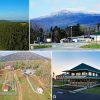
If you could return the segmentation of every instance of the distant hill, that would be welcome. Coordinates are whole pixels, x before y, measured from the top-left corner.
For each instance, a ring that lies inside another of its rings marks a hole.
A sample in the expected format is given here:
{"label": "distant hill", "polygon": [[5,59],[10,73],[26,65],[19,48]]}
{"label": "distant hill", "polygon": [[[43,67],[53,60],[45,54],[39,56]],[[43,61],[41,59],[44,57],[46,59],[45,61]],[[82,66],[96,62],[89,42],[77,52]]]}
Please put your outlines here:
{"label": "distant hill", "polygon": [[34,26],[34,24],[38,24],[39,25],[45,29],[48,29],[52,26],[57,26],[55,25],[62,27],[69,26],[70,25],[74,25],[78,23],[84,25],[92,26],[98,23],[100,23],[100,14],[92,13],[77,12],[68,11],[66,10],[67,11],[62,11],[52,14],[49,16],[40,17],[40,18],[31,19],[31,22]]}
{"label": "distant hill", "polygon": [[0,20],[0,24],[2,22],[11,22],[8,20]]}
{"label": "distant hill", "polygon": [[48,60],[48,58],[44,57],[34,53],[25,51],[26,52],[19,52],[11,54],[4,56],[0,57],[0,61],[2,62],[11,61],[24,60]]}
{"label": "distant hill", "polygon": [[28,22],[28,20],[0,20],[0,22]]}
{"label": "distant hill", "polygon": [[3,55],[0,55],[0,59],[2,56]]}

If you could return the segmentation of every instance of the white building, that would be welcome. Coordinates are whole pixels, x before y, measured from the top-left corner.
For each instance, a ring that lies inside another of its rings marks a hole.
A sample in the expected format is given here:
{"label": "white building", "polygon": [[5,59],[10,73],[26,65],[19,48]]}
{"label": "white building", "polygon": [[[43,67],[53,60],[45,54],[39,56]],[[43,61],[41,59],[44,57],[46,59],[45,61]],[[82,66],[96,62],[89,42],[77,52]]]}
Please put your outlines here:
{"label": "white building", "polygon": [[43,94],[43,89],[41,88],[37,88],[37,90],[39,94]]}
{"label": "white building", "polygon": [[32,75],[36,72],[32,69],[24,69],[23,72],[23,74],[28,75]]}
{"label": "white building", "polygon": [[100,35],[90,35],[91,38],[95,41],[99,41],[100,43]]}
{"label": "white building", "polygon": [[47,43],[51,43],[52,42],[51,38],[47,38],[46,41]]}

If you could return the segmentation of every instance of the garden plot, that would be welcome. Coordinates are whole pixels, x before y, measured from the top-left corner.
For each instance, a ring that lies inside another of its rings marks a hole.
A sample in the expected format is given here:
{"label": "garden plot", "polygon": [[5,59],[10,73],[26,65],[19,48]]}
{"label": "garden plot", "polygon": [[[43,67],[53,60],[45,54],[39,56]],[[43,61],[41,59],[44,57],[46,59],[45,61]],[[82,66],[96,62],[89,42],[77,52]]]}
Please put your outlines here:
{"label": "garden plot", "polygon": [[2,75],[0,77],[0,94],[3,95],[16,95],[17,91],[16,85],[16,81],[14,77],[14,73],[15,72],[11,71],[4,70]]}

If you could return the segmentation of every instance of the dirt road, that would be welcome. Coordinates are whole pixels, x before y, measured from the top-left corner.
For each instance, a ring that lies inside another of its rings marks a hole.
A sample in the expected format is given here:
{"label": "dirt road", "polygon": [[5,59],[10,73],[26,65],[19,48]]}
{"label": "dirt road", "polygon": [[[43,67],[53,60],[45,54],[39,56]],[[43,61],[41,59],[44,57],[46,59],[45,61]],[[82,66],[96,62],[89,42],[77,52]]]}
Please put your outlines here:
{"label": "dirt road", "polygon": [[34,88],[29,79],[27,75],[26,77],[27,81],[31,88],[33,92],[37,93],[38,95],[38,93]]}
{"label": "dirt road", "polygon": [[18,90],[19,100],[23,100],[22,95],[22,91],[20,83],[16,73],[16,71],[14,71],[14,76],[16,80],[17,88]]}

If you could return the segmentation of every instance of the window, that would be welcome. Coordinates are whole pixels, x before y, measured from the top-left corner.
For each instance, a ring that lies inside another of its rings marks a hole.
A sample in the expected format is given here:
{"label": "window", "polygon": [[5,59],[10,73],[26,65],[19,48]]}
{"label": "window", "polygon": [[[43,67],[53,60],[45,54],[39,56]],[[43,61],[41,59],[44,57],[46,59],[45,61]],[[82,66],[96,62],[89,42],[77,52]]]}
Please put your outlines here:
{"label": "window", "polygon": [[86,76],[86,72],[82,72],[82,76]]}
{"label": "window", "polygon": [[94,74],[93,72],[93,76],[96,76],[95,72]]}
{"label": "window", "polygon": [[70,75],[70,72],[66,72],[65,75]]}
{"label": "window", "polygon": [[72,76],[75,76],[75,73],[71,73]]}
{"label": "window", "polygon": [[66,74],[69,74],[69,72],[66,72]]}
{"label": "window", "polygon": [[81,76],[81,73],[76,73],[76,76]]}
{"label": "window", "polygon": [[92,76],[92,73],[90,72],[87,74],[90,76]]}
{"label": "window", "polygon": [[97,76],[98,76],[97,72],[96,75]]}

